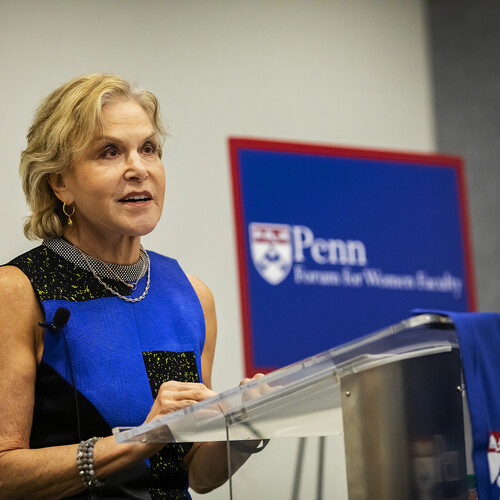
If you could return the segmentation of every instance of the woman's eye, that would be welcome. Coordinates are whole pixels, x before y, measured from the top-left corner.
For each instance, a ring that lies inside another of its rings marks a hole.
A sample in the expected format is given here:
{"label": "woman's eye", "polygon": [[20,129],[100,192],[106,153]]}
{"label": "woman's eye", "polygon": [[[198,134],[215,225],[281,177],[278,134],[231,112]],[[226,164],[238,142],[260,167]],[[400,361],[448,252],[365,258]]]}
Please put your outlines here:
{"label": "woman's eye", "polygon": [[101,151],[100,157],[105,158],[113,158],[119,155],[119,149],[114,146],[108,146]]}
{"label": "woman's eye", "polygon": [[143,152],[146,154],[155,154],[157,150],[157,148],[154,144],[150,143],[146,143],[143,147]]}

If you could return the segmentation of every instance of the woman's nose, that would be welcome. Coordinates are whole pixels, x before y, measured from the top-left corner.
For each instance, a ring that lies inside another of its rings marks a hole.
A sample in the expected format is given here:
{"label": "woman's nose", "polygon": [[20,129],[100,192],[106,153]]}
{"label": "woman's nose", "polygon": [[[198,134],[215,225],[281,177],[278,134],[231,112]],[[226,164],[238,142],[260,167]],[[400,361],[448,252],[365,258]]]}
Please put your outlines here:
{"label": "woman's nose", "polygon": [[127,164],[126,177],[131,180],[135,179],[141,181],[147,178],[149,174],[147,169],[140,155],[136,152],[131,152],[127,159]]}

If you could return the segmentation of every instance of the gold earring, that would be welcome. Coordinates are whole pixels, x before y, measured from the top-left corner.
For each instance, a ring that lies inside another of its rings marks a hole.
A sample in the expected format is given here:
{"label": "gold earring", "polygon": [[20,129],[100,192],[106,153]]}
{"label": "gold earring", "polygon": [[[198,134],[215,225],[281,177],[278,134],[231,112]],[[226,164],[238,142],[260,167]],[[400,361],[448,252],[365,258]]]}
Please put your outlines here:
{"label": "gold earring", "polygon": [[66,205],[67,204],[63,203],[63,209],[62,207],[63,212],[68,218],[67,224],[68,226],[72,226],[73,222],[71,218],[71,217],[75,212],[76,207],[74,205],[71,213],[67,213],[66,210]]}

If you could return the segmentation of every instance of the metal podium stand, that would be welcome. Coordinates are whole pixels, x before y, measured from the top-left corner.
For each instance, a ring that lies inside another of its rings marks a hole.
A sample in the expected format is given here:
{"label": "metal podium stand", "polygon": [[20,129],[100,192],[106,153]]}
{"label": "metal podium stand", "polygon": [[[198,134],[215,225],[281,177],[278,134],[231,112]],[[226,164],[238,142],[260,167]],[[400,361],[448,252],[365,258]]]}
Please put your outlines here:
{"label": "metal podium stand", "polygon": [[280,438],[343,435],[349,500],[420,500],[465,499],[467,495],[460,355],[454,325],[447,317],[436,315],[420,315],[276,371],[187,408],[134,428],[117,428],[113,431],[118,442],[146,441],[163,442],[233,441]]}

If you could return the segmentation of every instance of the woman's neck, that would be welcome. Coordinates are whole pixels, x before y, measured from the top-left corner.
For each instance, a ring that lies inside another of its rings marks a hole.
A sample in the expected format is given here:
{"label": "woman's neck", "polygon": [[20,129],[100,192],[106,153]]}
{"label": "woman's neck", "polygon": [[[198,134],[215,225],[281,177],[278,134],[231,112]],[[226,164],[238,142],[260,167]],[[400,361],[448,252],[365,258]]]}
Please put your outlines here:
{"label": "woman's neck", "polygon": [[63,236],[65,239],[85,253],[104,262],[123,265],[129,265],[134,264],[139,260],[140,252],[140,237],[128,237],[124,236],[113,239],[102,240],[83,236],[76,231],[66,231]]}

